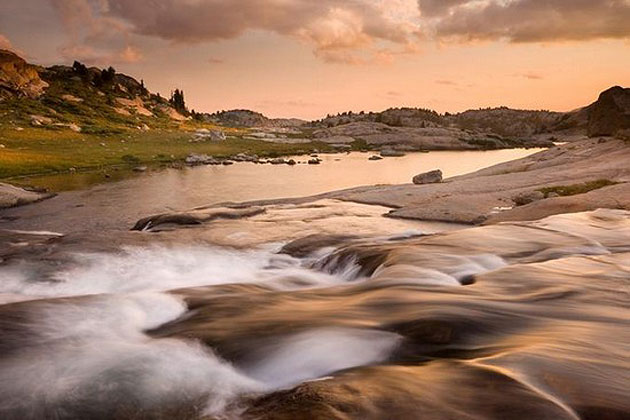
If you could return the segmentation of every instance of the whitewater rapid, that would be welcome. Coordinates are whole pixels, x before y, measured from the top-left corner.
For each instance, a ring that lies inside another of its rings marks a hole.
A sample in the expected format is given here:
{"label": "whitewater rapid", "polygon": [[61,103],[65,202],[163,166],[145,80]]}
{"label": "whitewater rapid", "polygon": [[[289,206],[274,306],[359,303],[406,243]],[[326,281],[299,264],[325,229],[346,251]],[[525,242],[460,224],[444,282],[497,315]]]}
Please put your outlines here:
{"label": "whitewater rapid", "polygon": [[630,217],[626,212],[603,211],[557,216],[539,222],[504,224],[423,236],[420,232],[357,238],[314,236],[288,244],[278,243],[243,250],[203,244],[128,245],[106,251],[82,250],[74,241],[49,232],[21,233],[8,241],[13,251],[3,253],[0,268],[0,419],[141,418],[195,418],[206,415],[222,418],[297,418],[307,412],[318,418],[345,418],[338,410],[347,410],[352,418],[414,418],[434,412],[444,419],[466,410],[472,418],[543,418],[596,419],[627,414],[628,364],[628,290],[630,279]]}

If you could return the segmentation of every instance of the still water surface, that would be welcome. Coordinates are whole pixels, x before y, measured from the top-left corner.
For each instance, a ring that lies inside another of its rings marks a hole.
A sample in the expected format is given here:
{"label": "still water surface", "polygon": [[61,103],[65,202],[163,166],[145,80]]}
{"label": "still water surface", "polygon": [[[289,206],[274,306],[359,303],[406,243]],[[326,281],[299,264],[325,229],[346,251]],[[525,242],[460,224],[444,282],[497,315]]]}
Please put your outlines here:
{"label": "still water surface", "polygon": [[[402,157],[371,161],[366,153],[349,153],[320,155],[322,165],[259,165],[241,162],[231,166],[208,166],[180,169],[168,169],[139,174],[127,179],[94,185],[95,180],[103,181],[103,174],[70,174],[33,178],[28,181],[35,185],[48,187],[55,191],[64,191],[57,198],[33,205],[0,213],[5,219],[0,228],[15,229],[48,229],[65,232],[79,230],[119,228],[126,229],[141,217],[167,211],[184,210],[199,206],[229,201],[241,201],[306,196],[341,189],[367,185],[409,183],[414,175],[434,169],[441,169],[446,177],[457,176],[499,163],[524,157],[539,151],[539,148],[489,151],[438,151],[426,153],[412,153]],[[296,161],[306,161],[307,157],[299,156]],[[19,220],[5,221],[17,215]]]}

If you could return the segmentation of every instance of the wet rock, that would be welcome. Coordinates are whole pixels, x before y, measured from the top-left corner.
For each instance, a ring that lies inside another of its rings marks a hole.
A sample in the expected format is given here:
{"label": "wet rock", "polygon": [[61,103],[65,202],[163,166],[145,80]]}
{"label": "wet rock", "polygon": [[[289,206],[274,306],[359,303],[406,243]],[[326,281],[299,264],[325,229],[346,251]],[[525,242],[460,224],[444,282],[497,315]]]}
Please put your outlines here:
{"label": "wet rock", "polygon": [[237,219],[254,216],[266,212],[263,207],[254,206],[243,208],[215,207],[205,208],[183,213],[171,213],[156,215],[144,218],[138,221],[131,230],[136,231],[140,231],[154,229],[158,226],[167,224],[184,225],[195,225],[217,219]]}
{"label": "wet rock", "polygon": [[434,170],[414,176],[412,180],[414,184],[420,185],[425,184],[431,184],[438,183],[442,182],[443,176],[442,170]]}
{"label": "wet rock", "polygon": [[347,242],[353,239],[357,239],[357,236],[345,235],[336,235],[314,234],[293,241],[283,246],[279,253],[290,255],[297,258],[303,258],[308,256],[320,249],[330,247],[338,246]]}
{"label": "wet rock", "polygon": [[322,161],[318,158],[312,158],[314,159],[309,159],[308,162],[309,165],[319,165],[321,162]]}

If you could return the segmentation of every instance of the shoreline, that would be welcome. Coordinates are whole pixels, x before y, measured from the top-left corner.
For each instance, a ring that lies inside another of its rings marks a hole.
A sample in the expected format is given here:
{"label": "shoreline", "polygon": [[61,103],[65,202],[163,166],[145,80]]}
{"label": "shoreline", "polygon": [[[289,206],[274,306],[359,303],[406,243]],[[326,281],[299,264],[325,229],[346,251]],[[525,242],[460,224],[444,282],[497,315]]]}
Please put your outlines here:
{"label": "shoreline", "polygon": [[[495,165],[469,174],[448,178],[440,183],[421,185],[408,184],[358,187],[324,193],[306,197],[248,201],[239,203],[225,202],[205,207],[209,209],[223,206],[238,209],[249,207],[280,205],[298,205],[328,199],[387,207],[393,209],[385,215],[391,218],[476,225],[513,221],[537,220],[555,214],[591,211],[600,208],[630,210],[630,171],[626,164],[630,158],[630,149],[625,141],[612,138],[601,138],[560,145],[524,158]],[[559,189],[567,186],[576,188],[578,193],[546,195],[540,191]],[[597,184],[591,189],[587,188],[591,184]],[[168,213],[152,217],[163,217]]]}
{"label": "shoreline", "polygon": [[[6,210],[0,216],[5,222],[2,227],[20,229],[43,228],[60,231],[91,231],[89,220],[96,220],[96,225],[117,231],[128,229],[141,219],[151,220],[168,218],[186,226],[186,220],[201,224],[216,218],[198,214],[200,209],[211,213],[218,208],[239,209],[261,207],[264,211],[273,206],[305,206],[320,200],[329,200],[383,207],[386,218],[423,222],[450,223],[469,226],[498,223],[504,221],[535,220],[559,213],[591,211],[601,207],[630,210],[630,173],[625,164],[630,158],[630,148],[621,140],[609,139],[592,139],[560,145],[519,159],[507,161],[469,173],[444,179],[441,183],[418,185],[403,183],[358,186],[338,189],[330,188],[320,193],[304,194],[304,186],[298,184],[289,192],[280,187],[283,177],[298,173],[288,167],[271,171],[277,182],[273,185],[265,183],[266,188],[276,188],[275,197],[251,200],[235,198],[225,193],[241,185],[251,189],[238,197],[246,197],[252,190],[245,179],[234,184],[223,178],[222,194],[216,195],[214,170],[199,178],[201,172],[187,180],[174,172],[169,179],[172,185],[191,185],[190,182],[212,185],[198,192],[197,187],[189,186],[184,195],[165,200],[153,200],[147,205],[137,206],[137,200],[126,201],[137,187],[127,188],[119,194],[117,189],[110,189],[104,184],[93,191],[80,189],[68,192],[50,204],[43,203],[35,207]],[[143,194],[160,193],[162,177],[148,177],[154,181],[142,187]],[[565,195],[540,193],[577,185],[577,192]],[[301,173],[319,181],[323,169],[311,171],[304,166]],[[242,177],[244,173],[218,168],[219,173]],[[51,221],[50,212],[68,215]],[[515,201],[532,196],[530,200],[517,205]],[[258,169],[245,171],[256,178]],[[120,213],[120,205],[131,210]],[[105,195],[98,193],[104,189],[110,191]],[[379,162],[369,163],[378,167]],[[215,197],[214,201],[203,198]]]}
{"label": "shoreline", "polygon": [[[306,162],[295,162],[299,164],[306,164],[313,155],[343,154],[355,152],[369,154],[383,158],[394,157],[399,157],[415,153],[448,152],[479,152],[503,150],[520,150],[543,149],[537,146],[506,148],[450,149],[425,149],[396,151],[396,155],[387,155],[389,147],[376,147],[366,148],[362,147],[337,148],[332,145],[314,140],[309,143],[285,143],[262,141],[262,143],[273,145],[267,150],[260,151],[256,153],[250,152],[251,148],[239,148],[230,154],[219,153],[211,154],[214,146],[225,146],[220,144],[206,144],[206,148],[180,156],[157,155],[159,159],[144,159],[131,162],[103,163],[87,165],[78,165],[65,164],[66,168],[55,170],[22,173],[1,177],[0,182],[27,189],[31,187],[46,189],[46,185],[33,185],[28,180],[48,177],[63,176],[101,174],[103,182],[116,181],[124,178],[112,176],[118,172],[129,173],[212,165],[229,165],[239,162],[249,162],[257,164],[294,164],[288,162],[293,158],[306,158]],[[274,150],[274,147],[290,146],[289,150]],[[308,150],[294,150],[295,146],[302,146]],[[203,153],[205,149],[209,149],[207,153]]]}

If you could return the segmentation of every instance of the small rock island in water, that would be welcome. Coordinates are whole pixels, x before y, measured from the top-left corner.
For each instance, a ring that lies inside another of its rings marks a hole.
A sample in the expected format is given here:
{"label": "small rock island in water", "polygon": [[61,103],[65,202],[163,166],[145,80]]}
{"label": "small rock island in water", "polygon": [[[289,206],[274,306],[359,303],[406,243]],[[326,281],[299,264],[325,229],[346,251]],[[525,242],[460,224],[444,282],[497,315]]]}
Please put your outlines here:
{"label": "small rock island in water", "polygon": [[[0,7],[0,279],[0,419],[288,419],[554,419],[613,420],[630,418],[630,89],[615,84],[628,85],[630,5],[625,2],[592,3],[511,1],[288,2],[61,0],[37,7],[10,1]],[[247,103],[273,117],[243,108]]]}

